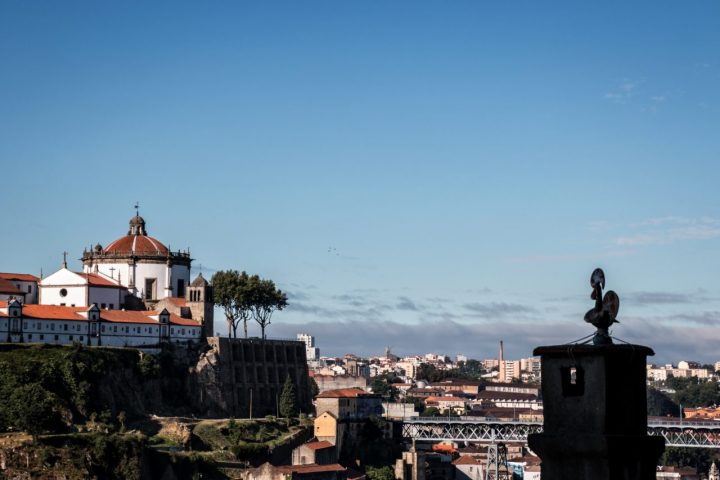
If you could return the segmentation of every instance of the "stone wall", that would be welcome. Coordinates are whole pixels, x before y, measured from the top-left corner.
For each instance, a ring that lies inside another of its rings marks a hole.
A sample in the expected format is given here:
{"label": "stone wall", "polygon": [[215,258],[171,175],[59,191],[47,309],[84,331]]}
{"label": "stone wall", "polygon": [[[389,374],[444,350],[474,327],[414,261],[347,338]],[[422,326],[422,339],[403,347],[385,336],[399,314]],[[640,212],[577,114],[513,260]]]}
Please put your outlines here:
{"label": "stone wall", "polygon": [[198,407],[208,415],[222,417],[233,416],[238,418],[257,417],[276,414],[281,393],[288,374],[295,386],[296,396],[300,412],[309,413],[312,407],[311,403],[304,343],[298,341],[250,339],[235,339],[219,337],[211,337],[207,339],[210,348],[202,355],[191,373],[192,388],[197,388]]}
{"label": "stone wall", "polygon": [[320,393],[330,390],[358,387],[357,388],[367,389],[368,384],[368,379],[362,376],[340,375],[323,375],[317,374],[313,377],[317,385]]}

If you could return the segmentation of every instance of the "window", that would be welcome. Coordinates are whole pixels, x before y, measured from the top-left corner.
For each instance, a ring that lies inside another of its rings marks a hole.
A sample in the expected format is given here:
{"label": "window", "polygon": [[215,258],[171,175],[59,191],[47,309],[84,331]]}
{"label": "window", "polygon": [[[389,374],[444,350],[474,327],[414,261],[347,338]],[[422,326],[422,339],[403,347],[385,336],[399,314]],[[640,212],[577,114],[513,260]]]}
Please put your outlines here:
{"label": "window", "polygon": [[112,309],[110,310],[114,309],[114,304],[112,303],[109,304],[109,309]]}
{"label": "window", "polygon": [[82,336],[80,336],[79,339],[81,341],[83,341],[84,337]]}
{"label": "window", "polygon": [[27,293],[31,293],[32,291],[32,287],[33,286],[29,285],[27,287]]}
{"label": "window", "polygon": [[73,335],[69,335],[69,340],[72,341],[73,341]]}
{"label": "window", "polygon": [[67,331],[68,329],[68,324],[64,324],[64,331]]}
{"label": "window", "polygon": [[54,340],[57,341],[59,340],[59,335],[54,335]]}
{"label": "window", "polygon": [[26,329],[28,328],[28,323],[26,322],[23,323],[23,328]]}
{"label": "window", "polygon": [[101,330],[103,332],[105,332],[105,325],[102,325]]}
{"label": "window", "polygon": [[584,369],[581,367],[561,367],[561,380],[562,392],[564,396],[580,396],[584,395]]}
{"label": "window", "polygon": [[155,278],[145,278],[145,285],[144,298],[147,300],[152,300],[157,298],[156,291],[157,286],[157,282]]}
{"label": "window", "polygon": [[28,334],[28,340],[32,340],[32,334]]}
{"label": "window", "polygon": [[42,334],[40,334],[39,337],[40,340],[44,340],[44,335]]}
{"label": "window", "polygon": [[113,332],[116,333],[117,331],[117,325],[113,326]]}
{"label": "window", "polygon": [[66,304],[64,303],[60,303],[60,306],[66,306]]}
{"label": "window", "polygon": [[55,324],[53,323],[50,325],[50,329],[54,331],[55,329]]}
{"label": "window", "polygon": [[68,292],[67,291],[65,288],[61,288],[63,289],[60,289],[59,294],[61,297],[66,297]]}
{"label": "window", "polygon": [[104,309],[106,308],[106,304],[105,303],[101,303],[101,307],[99,308]]}

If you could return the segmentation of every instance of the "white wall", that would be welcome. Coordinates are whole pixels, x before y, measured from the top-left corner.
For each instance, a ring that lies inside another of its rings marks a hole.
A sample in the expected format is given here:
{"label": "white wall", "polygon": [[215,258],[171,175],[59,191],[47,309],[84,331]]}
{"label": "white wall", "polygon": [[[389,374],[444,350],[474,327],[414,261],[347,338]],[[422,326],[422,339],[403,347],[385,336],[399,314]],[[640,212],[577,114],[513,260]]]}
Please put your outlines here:
{"label": "white wall", "polygon": [[[65,268],[64,267],[41,281],[40,303],[47,305],[88,306],[86,302],[86,279]],[[64,296],[60,295],[63,288],[68,293]]]}
{"label": "white wall", "polygon": [[[61,344],[71,344],[76,341],[87,345],[87,339],[89,323],[87,321],[22,318],[23,326],[22,338],[18,335],[13,335],[10,341],[17,342]],[[109,322],[101,322],[100,327],[101,346],[130,347],[148,345],[156,345],[159,341],[159,324],[148,324]],[[183,343],[190,341],[196,342],[202,337],[202,330],[200,326],[181,326],[170,324],[170,341]],[[8,329],[8,318],[0,320],[0,341],[6,341]],[[98,345],[97,337],[91,337],[91,345]]]}
{"label": "white wall", "polygon": [[[43,286],[41,292],[41,303],[45,305],[85,306],[89,306],[86,302],[86,286]],[[62,292],[63,288],[67,292],[65,296],[62,296]]]}
{"label": "white wall", "polygon": [[[136,295],[140,297],[140,292],[145,289],[145,278],[153,278],[157,279],[156,298],[159,299],[165,298],[167,292],[165,289],[167,285],[166,281],[168,268],[166,263],[138,263],[133,267],[127,263],[97,263],[99,272],[116,280],[119,278],[121,284],[127,287],[134,271]],[[172,296],[177,296],[176,288],[177,284],[176,278],[184,278],[186,289],[190,282],[190,267],[179,265],[173,265],[170,270],[171,278],[170,286],[172,289]],[[94,273],[94,267],[84,266],[83,271],[87,273]]]}
{"label": "white wall", "polygon": [[90,287],[90,304],[96,304],[101,310],[104,303],[105,308],[110,308],[110,304],[113,305],[112,309],[119,309],[124,300],[124,296],[126,295],[126,290],[122,290],[118,288],[112,288]]}

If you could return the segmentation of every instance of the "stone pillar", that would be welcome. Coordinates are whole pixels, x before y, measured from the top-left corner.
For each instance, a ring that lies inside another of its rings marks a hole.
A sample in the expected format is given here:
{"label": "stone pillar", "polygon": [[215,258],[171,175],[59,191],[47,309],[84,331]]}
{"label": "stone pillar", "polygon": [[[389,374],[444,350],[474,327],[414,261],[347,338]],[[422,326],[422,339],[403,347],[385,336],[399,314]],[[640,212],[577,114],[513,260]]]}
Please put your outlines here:
{"label": "stone pillar", "polygon": [[395,478],[402,480],[425,480],[425,454],[417,451],[414,444],[408,451],[402,453],[402,458],[396,460],[395,471]]}
{"label": "stone pillar", "polygon": [[529,447],[542,458],[541,473],[543,480],[648,480],[655,479],[657,462],[664,449],[664,438],[647,435],[646,368],[646,356],[655,354],[650,348],[637,345],[562,345],[535,348],[534,355],[540,355],[542,363],[542,389],[544,408],[544,433],[529,435]]}

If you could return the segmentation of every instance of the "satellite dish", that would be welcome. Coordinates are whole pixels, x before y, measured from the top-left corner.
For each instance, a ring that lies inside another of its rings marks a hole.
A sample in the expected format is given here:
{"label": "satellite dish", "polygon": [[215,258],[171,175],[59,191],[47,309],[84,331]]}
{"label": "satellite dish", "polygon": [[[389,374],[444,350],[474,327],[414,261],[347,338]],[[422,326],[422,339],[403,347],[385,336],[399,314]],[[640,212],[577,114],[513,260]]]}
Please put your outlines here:
{"label": "satellite dish", "polygon": [[603,270],[597,267],[593,272],[591,276],[591,280],[590,282],[593,289],[598,285],[602,288],[606,287],[605,286],[605,278]]}
{"label": "satellite dish", "polygon": [[619,305],[620,301],[618,295],[614,291],[610,290],[605,295],[603,299],[603,309],[607,311],[614,320],[616,318],[619,310]]}

